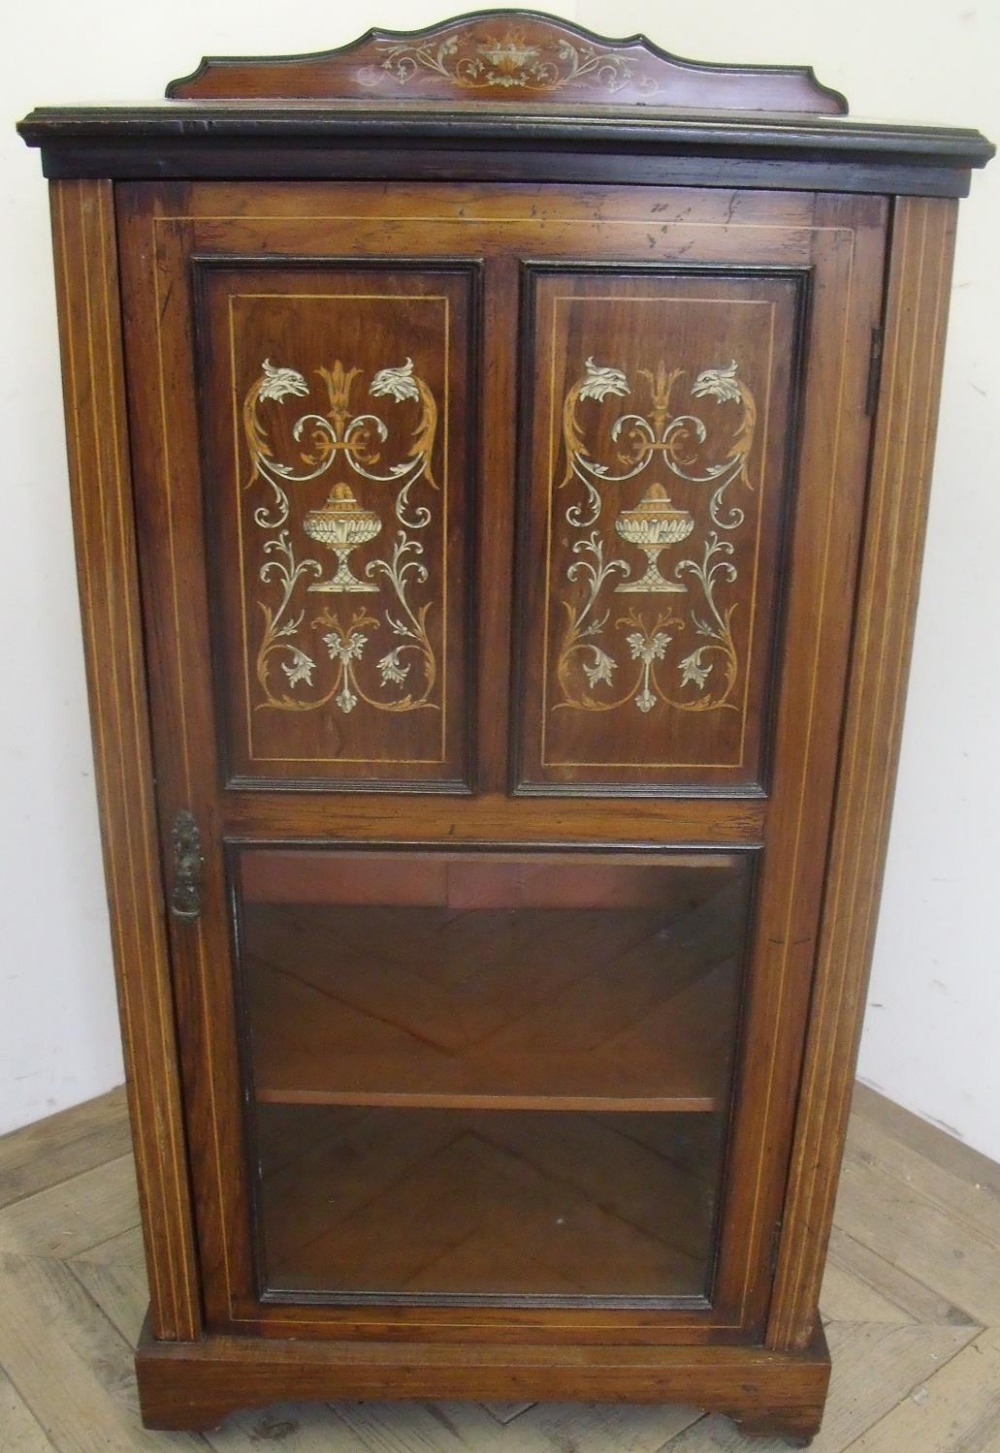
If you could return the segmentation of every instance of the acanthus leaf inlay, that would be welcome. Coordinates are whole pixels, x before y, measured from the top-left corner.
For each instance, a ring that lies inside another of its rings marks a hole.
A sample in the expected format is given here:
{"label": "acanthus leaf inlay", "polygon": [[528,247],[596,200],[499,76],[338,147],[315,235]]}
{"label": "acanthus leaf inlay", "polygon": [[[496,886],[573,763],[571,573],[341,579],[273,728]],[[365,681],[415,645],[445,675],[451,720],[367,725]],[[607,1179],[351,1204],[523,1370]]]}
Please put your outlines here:
{"label": "acanthus leaf inlay", "polygon": [[[600,439],[581,415],[583,403],[632,396],[633,386],[624,368],[586,358],[581,375],[567,391],[562,414],[566,465],[554,493],[577,481],[584,495],[561,512],[573,532],[565,578],[571,589],[558,600],[566,616],[555,667],[559,692],[550,709],[615,710],[632,700],[644,716],[659,703],[689,713],[736,707],[731,699],[741,668],[731,625],[737,602],[725,602],[724,587],[738,580],[737,538],[747,515],[726,493],[737,483],[752,489],[747,460],[753,445],[757,410],[753,393],[738,375],[737,361],[699,371],[688,388],[691,400],[713,400],[720,413],[707,424],[702,412],[674,412],[673,395],[685,372],[660,360],[654,368],[637,370],[649,399],[646,411],[621,412],[609,423],[608,438]],[[653,479],[635,504],[622,503],[613,519],[615,535],[645,555],[645,569],[610,551],[619,547],[603,533],[600,522],[612,490],[643,478],[655,462],[677,481],[712,488],[707,511],[712,527],[697,533],[693,512],[672,502],[664,483]],[[645,615],[638,605],[614,618],[612,595],[687,597],[671,611]],[[624,693],[615,689],[622,645],[638,669]],[[699,548],[661,569],[662,553],[689,540]]]}
{"label": "acanthus leaf inlay", "polygon": [[[256,657],[256,678],[264,698],[255,706],[297,712],[312,711],[332,701],[346,716],[362,701],[375,709],[392,712],[441,707],[432,697],[439,672],[427,621],[434,601],[417,598],[430,578],[421,537],[433,518],[431,507],[410,497],[419,483],[439,491],[431,466],[439,413],[432,391],[415,371],[413,359],[376,371],[367,389],[370,397],[419,407],[402,459],[388,465],[382,455],[393,431],[380,412],[352,410],[352,391],[363,370],[345,367],[340,359],[314,370],[326,391],[327,412],[305,411],[291,424],[290,437],[299,453],[295,463],[279,458],[260,409],[265,402],[282,407],[292,398],[307,398],[313,393],[305,373],[265,360],[243,403],[244,435],[253,465],[246,489],[262,481],[270,485],[271,499],[254,507],[251,518],[266,535],[257,578],[281,593],[258,602],[264,622]],[[396,524],[388,557],[373,558],[356,574],[348,560],[353,551],[385,533],[386,520],[380,510],[359,499],[345,478],[336,479],[325,502],[296,516],[289,491],[320,478],[338,466],[371,486],[394,486],[392,509]],[[354,611],[346,625],[334,608],[310,614],[305,594],[386,596],[385,601]],[[373,632],[384,629],[392,641],[374,667],[376,678],[365,687],[359,674]],[[337,566],[329,576],[319,559],[297,554],[294,536],[299,533],[334,553]],[[315,680],[324,654],[335,666],[334,682],[325,691]],[[274,664],[279,664],[288,686],[274,686]]]}

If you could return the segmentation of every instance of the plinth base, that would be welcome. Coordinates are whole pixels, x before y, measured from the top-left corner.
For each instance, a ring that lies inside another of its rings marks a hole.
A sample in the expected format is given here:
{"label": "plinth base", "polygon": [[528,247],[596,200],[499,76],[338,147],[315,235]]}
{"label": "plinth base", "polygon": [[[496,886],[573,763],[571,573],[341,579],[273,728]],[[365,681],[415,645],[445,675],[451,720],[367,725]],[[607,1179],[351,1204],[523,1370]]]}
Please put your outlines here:
{"label": "plinth base", "polygon": [[310,1341],[212,1335],[191,1343],[158,1342],[144,1329],[136,1357],[141,1412],[146,1428],[168,1430],[204,1430],[217,1426],[231,1412],[278,1402],[391,1399],[509,1401],[537,1400],[683,1403],[729,1414],[745,1434],[785,1438],[803,1447],[819,1429],[831,1364],[822,1331],[804,1352],[772,1352],[760,1347],[533,1345],[502,1346],[479,1343]]}

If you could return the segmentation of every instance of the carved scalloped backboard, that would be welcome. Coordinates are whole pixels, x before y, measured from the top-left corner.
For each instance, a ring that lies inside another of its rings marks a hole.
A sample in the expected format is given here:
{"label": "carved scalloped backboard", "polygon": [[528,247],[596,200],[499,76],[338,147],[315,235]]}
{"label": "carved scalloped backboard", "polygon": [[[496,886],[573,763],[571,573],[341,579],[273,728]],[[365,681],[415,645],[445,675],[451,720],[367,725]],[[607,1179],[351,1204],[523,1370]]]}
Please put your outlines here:
{"label": "carved scalloped backboard", "polygon": [[349,45],[328,52],[270,58],[206,57],[192,75],[171,82],[166,93],[172,99],[274,98],[433,102],[545,103],[657,107],[717,111],[845,114],[848,106],[842,95],[820,84],[809,67],[736,66],[695,63],[669,54],[641,35],[615,41],[542,13],[486,10],[409,33],[373,29]]}

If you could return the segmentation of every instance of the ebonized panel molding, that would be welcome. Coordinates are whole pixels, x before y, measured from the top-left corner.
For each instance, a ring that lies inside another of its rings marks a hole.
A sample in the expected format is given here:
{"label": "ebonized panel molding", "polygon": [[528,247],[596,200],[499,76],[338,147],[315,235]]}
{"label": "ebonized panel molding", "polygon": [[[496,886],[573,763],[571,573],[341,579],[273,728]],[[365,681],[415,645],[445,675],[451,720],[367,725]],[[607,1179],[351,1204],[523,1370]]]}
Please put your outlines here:
{"label": "ebonized panel molding", "polygon": [[671,183],[964,196],[969,192],[970,168],[985,165],[995,150],[978,131],[863,124],[834,119],[825,122],[666,120],[641,114],[490,114],[488,105],[472,112],[430,107],[419,113],[301,103],[255,108],[175,101],[145,108],[38,108],[18,128],[27,144],[42,147],[43,170],[49,178],[81,176],[139,179],[211,177],[232,179],[319,178],[458,180],[471,179]]}

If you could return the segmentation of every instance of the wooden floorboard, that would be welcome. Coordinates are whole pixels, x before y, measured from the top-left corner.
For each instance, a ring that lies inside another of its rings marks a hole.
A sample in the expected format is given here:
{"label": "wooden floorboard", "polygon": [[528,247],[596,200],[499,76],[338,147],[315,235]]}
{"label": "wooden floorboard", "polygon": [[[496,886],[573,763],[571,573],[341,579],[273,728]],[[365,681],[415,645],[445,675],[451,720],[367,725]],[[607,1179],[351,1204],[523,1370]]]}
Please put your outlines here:
{"label": "wooden floorboard", "polygon": [[2,1253],[0,1259],[2,1306],[0,1313],[0,1366],[59,1453],[132,1453],[137,1450],[205,1448],[199,1436],[172,1436],[167,1442],[140,1427],[130,1347],[62,1261]]}
{"label": "wooden floorboard", "polygon": [[4,1453],[53,1453],[53,1445],[6,1375],[0,1370],[0,1450]]}
{"label": "wooden floorboard", "polygon": [[[832,1233],[822,1295],[823,1314],[833,1320],[885,1320],[900,1322],[971,1324],[972,1319],[947,1299],[901,1270],[885,1258],[835,1225]],[[879,1314],[869,1315],[877,1306]]]}
{"label": "wooden floorboard", "polygon": [[948,1172],[960,1182],[974,1186],[977,1192],[984,1188],[992,1193],[995,1203],[1000,1207],[1000,1165],[967,1145],[950,1133],[946,1133],[890,1101],[869,1087],[859,1083],[855,1087],[853,1102],[853,1125],[855,1132],[860,1122],[868,1121],[888,1134],[901,1146],[917,1153],[920,1158]]}
{"label": "wooden floorboard", "polygon": [[847,1145],[837,1210],[844,1230],[915,1280],[928,1286],[979,1325],[1000,1325],[1000,1263],[995,1240],[984,1236],[969,1218],[961,1217],[921,1192],[911,1180],[903,1179],[881,1161]]}
{"label": "wooden floorboard", "polygon": [[[745,1440],[727,1419],[690,1408],[567,1404],[369,1404],[272,1407],[231,1417],[221,1429],[202,1436],[145,1432],[139,1425],[130,1353],[145,1311],[146,1290],[123,1093],[116,1092],[0,1140],[0,1453],[195,1453],[258,1453],[262,1444],[281,1444],[282,1453],[712,1453],[779,1453],[784,1443]],[[857,1093],[822,1302],[834,1367],[826,1416],[812,1453],[1000,1453],[1000,1168],[866,1089]]]}
{"label": "wooden floorboard", "polygon": [[1000,1331],[991,1327],[944,1367],[925,1380],[850,1447],[857,1453],[899,1453],[903,1449],[939,1450],[943,1453],[996,1453],[1000,1448]]}
{"label": "wooden floorboard", "polygon": [[17,1201],[0,1211],[0,1250],[30,1255],[62,1258],[78,1254],[139,1223],[132,1156],[128,1154]]}
{"label": "wooden floorboard", "polygon": [[0,1208],[130,1152],[131,1144],[125,1108],[124,1086],[80,1106],[45,1119],[14,1134],[0,1137]]}

